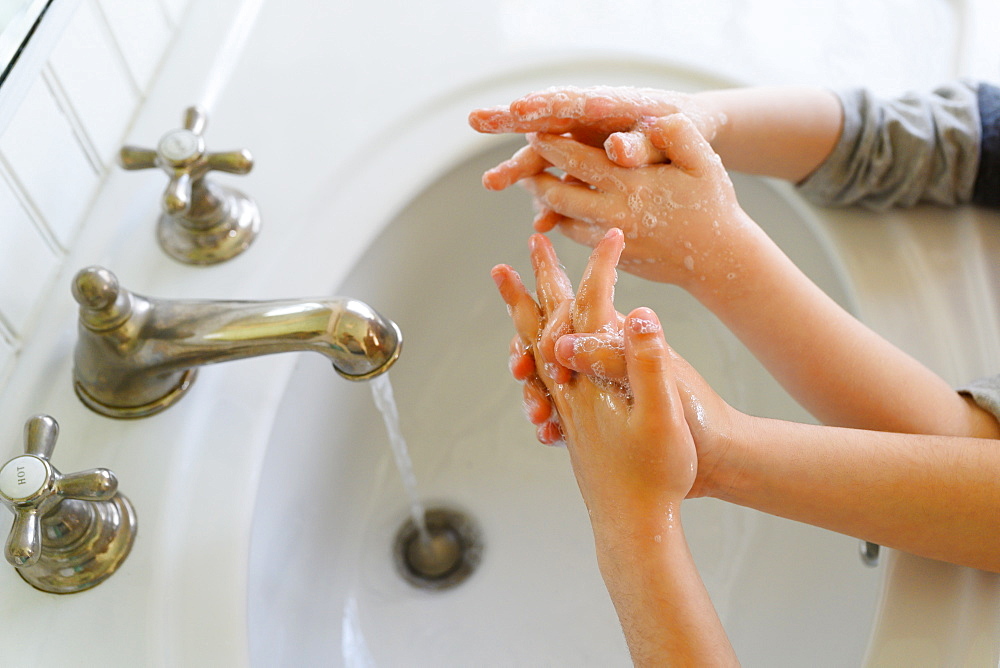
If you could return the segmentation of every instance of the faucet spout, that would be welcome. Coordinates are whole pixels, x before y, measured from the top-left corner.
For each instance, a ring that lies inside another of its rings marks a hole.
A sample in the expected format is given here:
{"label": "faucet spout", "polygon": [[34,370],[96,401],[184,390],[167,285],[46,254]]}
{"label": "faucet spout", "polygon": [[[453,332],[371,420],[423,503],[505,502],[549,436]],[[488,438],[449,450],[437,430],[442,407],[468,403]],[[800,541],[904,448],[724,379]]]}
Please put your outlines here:
{"label": "faucet spout", "polygon": [[104,415],[122,418],[141,417],[159,412],[177,401],[189,388],[199,367],[209,364],[290,351],[315,351],[329,358],[338,374],[351,380],[365,380],[385,372],[399,356],[402,338],[398,326],[362,301],[345,297],[260,301],[163,300],[144,297],[122,288],[110,270],[91,266],[79,272],[73,282],[73,294],[80,306],[79,337],[75,352],[74,381],[77,394],[88,407]]}

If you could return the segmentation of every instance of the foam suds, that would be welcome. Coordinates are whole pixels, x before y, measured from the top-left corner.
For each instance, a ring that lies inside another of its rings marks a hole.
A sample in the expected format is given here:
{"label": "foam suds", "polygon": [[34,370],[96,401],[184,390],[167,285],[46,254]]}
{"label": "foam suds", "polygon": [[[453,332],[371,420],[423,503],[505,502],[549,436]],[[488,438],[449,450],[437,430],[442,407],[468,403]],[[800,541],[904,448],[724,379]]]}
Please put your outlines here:
{"label": "foam suds", "polygon": [[658,322],[638,317],[633,317],[631,320],[631,325],[634,332],[641,334],[648,334],[660,331],[660,325]]}

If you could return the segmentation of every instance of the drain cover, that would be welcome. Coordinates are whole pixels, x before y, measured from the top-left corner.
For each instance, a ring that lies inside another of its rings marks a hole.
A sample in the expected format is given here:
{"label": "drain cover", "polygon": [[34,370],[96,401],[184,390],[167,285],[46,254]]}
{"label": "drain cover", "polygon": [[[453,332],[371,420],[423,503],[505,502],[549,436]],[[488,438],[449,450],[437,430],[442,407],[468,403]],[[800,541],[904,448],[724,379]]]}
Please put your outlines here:
{"label": "drain cover", "polygon": [[415,587],[430,590],[446,590],[461,584],[474,572],[481,560],[482,548],[481,535],[475,523],[464,513],[448,508],[431,508],[426,511],[425,518],[428,536],[422,537],[412,518],[407,520],[396,534],[393,551],[396,568],[401,577]]}

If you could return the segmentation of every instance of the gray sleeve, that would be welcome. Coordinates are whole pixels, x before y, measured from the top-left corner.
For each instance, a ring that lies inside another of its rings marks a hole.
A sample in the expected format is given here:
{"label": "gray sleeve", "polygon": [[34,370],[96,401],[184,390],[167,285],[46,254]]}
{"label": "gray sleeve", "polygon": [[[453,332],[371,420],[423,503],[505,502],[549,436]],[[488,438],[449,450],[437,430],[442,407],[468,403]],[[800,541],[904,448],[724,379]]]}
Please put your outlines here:
{"label": "gray sleeve", "polygon": [[1000,375],[988,377],[970,383],[964,387],[958,388],[959,393],[970,397],[981,408],[989,412],[993,415],[1000,421]]}
{"label": "gray sleeve", "polygon": [[841,135],[832,153],[819,168],[799,185],[800,192],[814,203],[827,206],[861,205],[878,211],[894,206],[910,206],[922,201],[948,205],[969,202],[977,176],[981,135],[981,127],[977,97],[978,83],[959,81],[939,87],[929,94],[910,93],[895,99],[880,99],[864,88],[838,91],[844,113],[844,124]]}

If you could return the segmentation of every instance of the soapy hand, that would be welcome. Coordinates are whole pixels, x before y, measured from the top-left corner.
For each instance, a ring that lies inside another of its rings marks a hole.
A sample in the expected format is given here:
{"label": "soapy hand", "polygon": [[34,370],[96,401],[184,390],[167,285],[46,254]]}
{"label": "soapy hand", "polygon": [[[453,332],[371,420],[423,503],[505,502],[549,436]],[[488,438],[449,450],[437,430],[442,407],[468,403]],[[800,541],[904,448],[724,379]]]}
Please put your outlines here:
{"label": "soapy hand", "polygon": [[[552,403],[559,419],[573,470],[592,525],[598,565],[617,612],[631,652],[638,665],[668,662],[686,665],[738,665],[689,550],[682,526],[681,505],[684,499],[708,491],[697,483],[703,469],[693,427],[709,423],[680,385],[678,371],[683,362],[668,347],[658,318],[649,308],[637,308],[622,319],[613,306],[614,266],[624,247],[621,230],[611,230],[596,246],[575,298],[548,239],[536,234],[530,240],[539,301],[532,298],[515,272],[507,265],[496,266],[492,273],[514,321],[521,344],[530,350],[538,373],[532,375]],[[620,336],[624,375],[618,382],[573,372],[557,381],[557,365],[543,359],[541,351],[556,334],[571,327],[581,332]]]}
{"label": "soapy hand", "polygon": [[[549,241],[538,235],[532,238],[532,254],[538,290],[538,301],[533,300],[512,268],[500,265],[492,273],[510,310],[521,341],[533,349],[538,379],[556,409],[584,500],[599,519],[624,502],[651,509],[682,500],[692,489],[697,469],[697,455],[672,370],[673,359],[655,314],[648,309],[638,309],[621,320],[612,303],[614,266],[623,245],[621,232],[614,230],[596,247],[575,299]],[[568,328],[619,335],[626,376],[615,382],[576,373],[558,377],[557,365],[545,359],[540,349],[548,348]]]}
{"label": "soapy hand", "polygon": [[[531,237],[532,259],[539,296],[536,304],[514,270],[504,264],[494,268],[493,275],[508,306],[518,332],[511,344],[511,369],[516,379],[524,381],[525,413],[537,427],[539,440],[549,444],[565,438],[572,452],[576,443],[618,443],[623,439],[643,437],[643,448],[665,448],[661,431],[669,421],[671,433],[686,433],[699,448],[692,471],[702,476],[697,481],[692,477],[683,494],[704,495],[712,488],[709,477],[729,438],[732,409],[707,385],[700,375],[664,343],[650,343],[655,339],[664,340],[658,320],[649,309],[639,309],[626,317],[614,310],[615,264],[624,249],[624,238],[619,230],[610,230],[594,249],[575,297],[549,241],[539,234]],[[649,417],[638,420],[632,411],[638,399],[637,380],[644,388],[658,387],[658,402],[676,394],[676,403],[656,421]],[[650,360],[630,353],[630,342],[644,341],[631,351],[657,349],[666,359]],[[635,483],[634,474],[622,475]]]}
{"label": "soapy hand", "polygon": [[702,290],[720,290],[740,274],[740,256],[735,249],[747,235],[759,235],[759,229],[741,209],[727,172],[700,132],[687,117],[675,114],[658,120],[651,134],[665,147],[670,163],[623,169],[607,159],[604,151],[555,134],[529,135],[532,149],[545,161],[564,171],[571,179],[562,179],[545,172],[520,181],[535,197],[539,206],[558,215],[557,225],[566,237],[593,247],[612,226],[623,229],[628,244],[619,266],[626,271],[652,280],[678,284],[696,293]]}
{"label": "soapy hand", "polygon": [[[529,144],[508,160],[485,173],[483,181],[487,188],[499,190],[519,181],[535,196],[535,230],[544,233],[558,226],[566,236],[592,247],[611,226],[623,229],[630,243],[620,268],[645,278],[682,285],[686,289],[719,291],[739,275],[739,262],[733,250],[736,240],[731,233],[739,228],[756,227],[739,206],[729,176],[709,143],[728,122],[725,113],[707,97],[649,89],[601,87],[585,88],[554,88],[525,96],[506,107],[474,110],[469,116],[470,125],[481,132],[528,132]],[[563,172],[559,177],[548,172],[552,166]]]}
{"label": "soapy hand", "polygon": [[[678,113],[688,116],[703,135],[711,142],[721,125],[726,122],[725,116],[704,101],[691,94],[643,88],[601,86],[585,88],[569,87],[553,88],[527,95],[506,106],[474,110],[469,116],[469,124],[478,131],[486,133],[531,133],[566,134],[586,145],[604,148],[611,160],[624,167],[632,167],[666,161],[666,157],[651,130],[658,118]],[[540,173],[548,166],[529,146],[483,175],[484,186],[493,190],[501,190],[523,178]]]}
{"label": "soapy hand", "polygon": [[548,239],[541,235],[533,235],[530,240],[532,265],[536,278],[538,301],[531,297],[517,273],[505,264],[494,268],[492,275],[510,311],[517,333],[511,343],[511,371],[515,378],[524,382],[524,406],[527,418],[537,426],[539,441],[549,444],[561,442],[562,436],[557,414],[552,410],[551,393],[553,389],[570,383],[573,379],[571,370],[557,362],[555,352],[557,339],[575,330],[607,333],[620,331],[622,316],[615,310],[612,299],[616,265],[624,245],[621,230],[610,230],[593,252],[580,285],[579,296],[574,298],[573,290]]}

